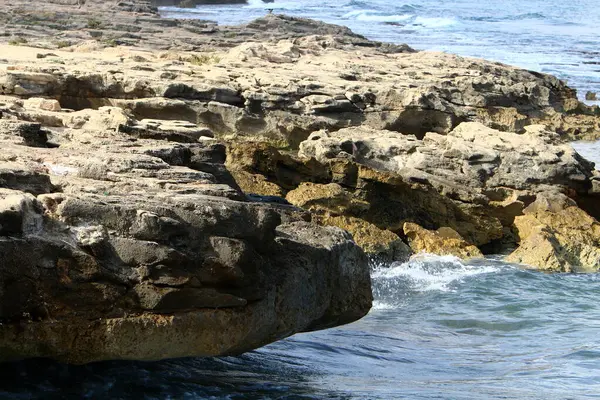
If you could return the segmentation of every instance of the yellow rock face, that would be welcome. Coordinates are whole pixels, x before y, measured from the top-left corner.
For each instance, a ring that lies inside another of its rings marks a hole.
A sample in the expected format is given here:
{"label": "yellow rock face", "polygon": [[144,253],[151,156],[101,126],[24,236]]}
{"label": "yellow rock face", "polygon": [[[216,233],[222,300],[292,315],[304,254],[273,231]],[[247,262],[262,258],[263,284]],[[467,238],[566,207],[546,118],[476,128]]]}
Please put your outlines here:
{"label": "yellow rock face", "polygon": [[403,228],[406,235],[409,239],[410,246],[415,253],[419,252],[423,252],[440,255],[452,255],[464,259],[483,257],[483,255],[479,249],[465,241],[457,232],[450,228],[446,227],[442,227],[436,231],[428,230],[414,223],[405,223]]}
{"label": "yellow rock face", "polygon": [[236,182],[245,193],[251,193],[266,196],[277,196],[281,197],[285,196],[283,189],[276,184],[268,181],[263,175],[258,174],[254,174],[241,170],[232,169],[230,171]]}
{"label": "yellow rock face", "polygon": [[319,210],[331,212],[337,214],[343,214],[347,212],[359,212],[370,207],[369,203],[357,199],[350,193],[338,184],[333,183],[329,184],[317,184],[306,182],[301,184],[298,188],[288,193],[286,199],[292,204],[311,211],[317,211]]}
{"label": "yellow rock face", "polygon": [[347,231],[352,234],[354,240],[367,254],[379,256],[395,260],[403,260],[408,258],[412,252],[410,248],[404,243],[398,235],[388,230],[381,229],[373,224],[359,218],[344,216],[332,216],[328,215],[324,216],[315,215],[312,219],[323,225],[338,227]]}
{"label": "yellow rock face", "polygon": [[525,211],[526,215],[517,217],[514,223],[521,241],[520,247],[506,259],[510,262],[521,263],[541,270],[561,272],[596,272],[600,266],[600,225],[597,221],[575,205],[568,206],[561,210],[544,209],[538,206]]}

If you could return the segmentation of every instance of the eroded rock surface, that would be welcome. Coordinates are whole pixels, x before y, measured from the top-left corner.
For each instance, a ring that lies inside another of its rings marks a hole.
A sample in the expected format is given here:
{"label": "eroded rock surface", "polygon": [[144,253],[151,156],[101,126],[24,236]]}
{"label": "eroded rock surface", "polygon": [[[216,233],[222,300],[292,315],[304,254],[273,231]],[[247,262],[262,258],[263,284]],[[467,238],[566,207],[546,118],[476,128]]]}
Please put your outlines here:
{"label": "eroded rock surface", "polygon": [[525,264],[549,271],[568,272],[597,272],[600,267],[600,223],[578,207],[574,201],[561,194],[539,195],[535,202],[528,206],[524,211],[524,215],[515,218],[515,226],[521,243],[519,248],[508,257],[508,261]]}
{"label": "eroded rock surface", "polygon": [[[210,22],[160,19],[152,2],[131,0],[112,3],[88,0],[80,8],[70,1],[1,1],[0,25],[7,35],[1,37],[0,52],[0,358],[52,357],[76,363],[108,359],[154,359],[180,356],[237,354],[295,333],[354,321],[369,311],[371,296],[365,252],[384,261],[405,260],[412,252],[427,249],[467,257],[517,248],[511,260],[560,271],[596,269],[599,174],[564,142],[568,138],[597,137],[600,133],[599,110],[579,104],[574,92],[557,78],[496,63],[369,41],[343,27],[273,14],[239,27],[219,27]],[[546,209],[536,205],[552,197]]]}
{"label": "eroded rock surface", "polygon": [[[567,144],[562,143],[559,135],[541,126],[529,126],[520,134],[495,130],[478,123],[463,123],[445,135],[429,132],[421,140],[412,135],[363,127],[342,129],[335,132],[318,131],[301,144],[297,157],[279,153],[269,147],[253,145],[235,146],[231,153],[237,161],[237,166],[248,173],[254,171],[287,194],[286,199],[291,203],[312,211],[319,223],[342,227],[356,233],[357,243],[367,247],[366,238],[380,236],[382,244],[392,243],[394,237],[411,242],[411,237],[404,228],[406,223],[415,223],[425,228],[422,237],[433,238],[428,245],[411,245],[414,251],[426,250],[446,254],[458,254],[452,251],[444,251],[446,238],[435,234],[425,235],[427,230],[452,229],[468,246],[475,245],[485,253],[509,252],[521,243],[523,252],[527,248],[522,236],[516,234],[525,209],[540,196],[550,196],[556,192],[567,194],[580,213],[597,215],[597,174],[593,164],[584,159]],[[354,223],[357,218],[381,231],[362,238]],[[546,268],[543,259],[530,258],[531,265]],[[460,257],[469,257],[479,251],[471,246],[472,251],[463,252]],[[373,246],[370,253],[390,257]],[[260,192],[262,186],[249,186],[245,190]],[[589,270],[594,267],[587,261],[579,266]]]}
{"label": "eroded rock surface", "polygon": [[405,234],[408,238],[410,246],[416,254],[420,252],[439,255],[449,255],[464,259],[483,257],[483,255],[478,248],[466,242],[457,232],[450,228],[442,227],[435,231],[425,229],[414,223],[405,223],[403,229]]}
{"label": "eroded rock surface", "polygon": [[[346,28],[308,20],[277,15],[269,15],[240,27],[218,27],[206,22],[161,19],[156,15],[143,16],[138,12],[109,13],[106,5],[90,0],[81,9],[53,4],[32,8],[31,2],[5,2],[7,40],[23,46],[29,44],[41,47],[35,63],[22,63],[9,56],[5,68],[0,68],[0,94],[57,99],[63,108],[80,109],[111,105],[129,109],[137,119],[177,119],[204,125],[220,136],[233,135],[253,139],[257,136],[295,148],[313,132],[322,129],[336,130],[359,125],[423,137],[426,132],[448,133],[463,121],[476,121],[503,131],[522,132],[527,124],[544,123],[564,137],[596,137],[600,133],[599,110],[579,104],[573,90],[554,77],[485,61],[432,52],[417,52],[405,45],[392,45],[369,41]],[[56,21],[66,17],[78,33],[56,29]],[[18,46],[2,49],[4,53],[18,53]],[[145,46],[143,50],[132,51],[130,46]],[[165,50],[159,53],[148,48]],[[29,29],[34,22],[37,30]]]}
{"label": "eroded rock surface", "polygon": [[367,259],[350,235],[338,228],[319,226],[311,222],[305,211],[291,206],[249,201],[225,168],[225,147],[196,126],[174,122],[134,121],[117,109],[86,110],[85,123],[71,127],[43,127],[38,123],[20,121],[9,115],[0,124],[0,361],[46,356],[76,364],[109,359],[151,360],[172,357],[238,354],[298,332],[322,329],[356,320],[368,312],[372,300]]}

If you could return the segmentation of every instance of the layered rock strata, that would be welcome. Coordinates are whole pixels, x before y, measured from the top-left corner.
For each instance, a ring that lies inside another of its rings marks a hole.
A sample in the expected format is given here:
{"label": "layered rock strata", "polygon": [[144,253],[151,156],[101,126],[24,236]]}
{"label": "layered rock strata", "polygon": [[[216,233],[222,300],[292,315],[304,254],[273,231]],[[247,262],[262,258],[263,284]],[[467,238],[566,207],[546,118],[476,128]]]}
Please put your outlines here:
{"label": "layered rock strata", "polygon": [[[356,320],[368,312],[372,299],[367,258],[349,234],[337,228],[314,225],[305,211],[289,206],[247,200],[225,167],[225,147],[200,128],[166,120],[164,130],[127,119],[119,109],[86,110],[85,124],[57,129],[19,120],[8,114],[0,122],[0,361],[46,356],[75,364],[110,359],[152,360],[173,357],[239,354],[298,332],[322,329]],[[51,101],[26,102],[59,114]],[[106,122],[120,121],[116,129]]]}
{"label": "layered rock strata", "polygon": [[371,296],[364,252],[386,261],[406,259],[412,251],[430,251],[467,257],[516,249],[509,260],[558,271],[596,270],[599,178],[592,165],[563,143],[570,138],[597,137],[600,132],[599,110],[578,103],[574,91],[554,77],[500,64],[439,53],[417,52],[407,46],[373,42],[342,27],[273,14],[239,27],[219,27],[210,22],[161,19],[150,1],[122,1],[116,5],[89,0],[79,8],[68,2],[2,2],[1,28],[5,32],[0,47],[0,255],[0,355],[6,359],[44,356],[75,362],[120,358],[151,359],[180,356],[236,354],[297,332],[323,328],[355,320],[369,311]]}

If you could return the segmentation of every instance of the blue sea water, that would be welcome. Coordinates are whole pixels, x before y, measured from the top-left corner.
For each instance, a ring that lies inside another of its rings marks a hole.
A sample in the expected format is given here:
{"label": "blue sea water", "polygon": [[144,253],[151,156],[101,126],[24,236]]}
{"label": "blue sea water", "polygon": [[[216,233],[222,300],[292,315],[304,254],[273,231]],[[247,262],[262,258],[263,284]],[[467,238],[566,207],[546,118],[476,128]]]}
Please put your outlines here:
{"label": "blue sea water", "polygon": [[537,71],[556,75],[578,90],[579,97],[583,99],[587,91],[600,92],[600,37],[598,30],[600,19],[600,2],[596,0],[411,0],[406,1],[386,0],[279,0],[266,4],[259,0],[250,0],[248,5],[201,6],[192,10],[186,9],[162,8],[164,16],[207,19],[216,21],[222,24],[240,24],[264,15],[267,8],[273,8],[274,12],[317,19],[350,27],[355,32],[377,40],[408,44],[417,49],[445,51],[462,55],[489,59]]}
{"label": "blue sea water", "polygon": [[[559,400],[600,399],[600,274],[546,274],[525,269],[492,258],[464,264],[451,257],[428,256],[405,263],[373,267],[375,307],[362,321],[331,330],[298,335],[236,358],[170,360],[152,363],[108,362],[78,367],[38,360],[0,365],[0,399],[410,399],[540,399]],[[600,90],[600,38],[597,34],[600,5],[590,0],[532,0],[483,2],[471,0],[426,0],[409,3],[379,0],[367,1],[277,1],[267,6],[288,14],[320,19],[350,26],[353,30],[374,39],[407,43],[419,49],[433,49],[492,59],[558,75],[581,91]],[[229,24],[242,23],[264,14],[267,5],[253,0],[250,5],[200,7],[195,10],[162,9],[166,16],[193,16]],[[576,143],[575,148],[593,161],[600,162],[600,144]]]}

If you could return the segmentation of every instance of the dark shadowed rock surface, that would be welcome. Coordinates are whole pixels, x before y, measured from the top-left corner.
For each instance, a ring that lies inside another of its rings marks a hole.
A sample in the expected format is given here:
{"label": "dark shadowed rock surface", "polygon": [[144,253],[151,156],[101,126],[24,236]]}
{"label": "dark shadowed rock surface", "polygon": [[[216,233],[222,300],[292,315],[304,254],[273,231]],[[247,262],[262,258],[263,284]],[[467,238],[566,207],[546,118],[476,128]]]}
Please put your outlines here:
{"label": "dark shadowed rock surface", "polygon": [[248,201],[224,167],[225,148],[206,136],[197,137],[195,142],[148,139],[104,128],[51,131],[55,146],[49,146],[39,124],[2,120],[0,135],[0,360],[47,357],[75,363],[112,359],[149,360],[172,357],[238,354],[293,334],[352,322],[367,313],[371,304],[370,276],[365,254],[343,230],[310,224],[304,211],[290,206]]}

